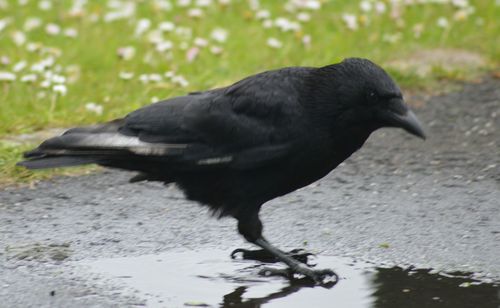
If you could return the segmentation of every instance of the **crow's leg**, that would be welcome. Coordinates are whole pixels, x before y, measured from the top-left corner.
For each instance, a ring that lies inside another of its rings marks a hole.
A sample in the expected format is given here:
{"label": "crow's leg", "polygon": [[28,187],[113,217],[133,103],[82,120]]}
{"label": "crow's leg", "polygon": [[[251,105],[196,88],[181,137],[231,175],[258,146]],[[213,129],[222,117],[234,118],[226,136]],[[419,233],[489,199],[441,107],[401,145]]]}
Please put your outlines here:
{"label": "crow's leg", "polygon": [[[234,250],[231,254],[231,258],[235,259],[240,257],[245,260],[254,260],[267,263],[271,263],[282,262],[276,256],[272,254],[268,251],[263,249],[254,250],[250,250],[244,249],[239,248]],[[287,255],[300,262],[309,265],[310,257],[315,255],[312,253],[308,252],[303,249],[294,249],[286,253]]]}
{"label": "crow's leg", "polygon": [[285,270],[281,270],[272,268],[266,268],[260,273],[267,276],[276,275],[285,276],[289,278],[308,278],[317,284],[330,286],[338,281],[338,277],[333,271],[329,269],[315,270],[299,262],[286,254],[269,243],[264,238],[260,238],[255,241],[255,244],[259,246],[263,249],[274,255],[283,262],[288,265],[289,268]]}
{"label": "crow's leg", "polygon": [[315,283],[323,285],[326,284],[331,285],[336,283],[338,279],[337,275],[333,271],[328,269],[322,270],[315,270],[301,263],[282,251],[272,245],[263,238],[262,233],[263,226],[258,216],[258,212],[251,213],[246,213],[236,218],[238,219],[238,230],[240,234],[244,236],[246,240],[258,246],[279,260],[288,265],[288,269],[284,270],[279,270],[267,268],[261,274],[270,275],[283,275],[289,278],[294,278],[297,276],[302,276],[311,280]]}

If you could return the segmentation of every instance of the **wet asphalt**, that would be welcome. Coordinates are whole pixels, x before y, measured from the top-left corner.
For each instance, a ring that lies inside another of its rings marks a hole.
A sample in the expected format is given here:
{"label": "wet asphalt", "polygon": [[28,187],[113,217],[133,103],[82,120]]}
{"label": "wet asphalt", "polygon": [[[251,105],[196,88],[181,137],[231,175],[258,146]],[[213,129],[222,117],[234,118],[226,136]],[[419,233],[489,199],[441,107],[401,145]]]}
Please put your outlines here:
{"label": "wet asphalt", "polygon": [[[413,96],[408,100],[427,129],[428,139],[424,142],[397,130],[381,130],[373,134],[363,148],[321,181],[266,204],[261,212],[266,238],[283,249],[302,247],[325,256],[345,258],[387,268],[394,266],[431,269],[435,272],[472,272],[476,278],[491,282],[500,281],[500,80],[486,78],[480,82],[463,85],[459,91],[437,96]],[[206,208],[183,199],[182,193],[174,186],[165,187],[157,183],[128,184],[129,173],[108,170],[85,176],[59,178],[39,183],[31,188],[3,188],[0,192],[0,307],[132,307],[141,306],[176,307],[163,302],[152,305],[147,291],[138,292],[139,287],[126,287],[109,279],[100,271],[92,271],[88,264],[115,258],[129,258],[172,252],[190,252],[196,262],[210,257],[210,251],[215,251],[220,264],[232,264],[228,254],[237,247],[251,248],[237,233],[235,222],[231,218],[219,220],[211,218]],[[164,277],[165,281],[176,281],[176,271]],[[167,258],[165,262],[176,270],[176,260]],[[178,274],[189,272],[189,266],[178,267]],[[318,267],[335,266],[335,261],[322,265],[320,257]],[[193,287],[192,298],[197,299],[197,289]],[[195,305],[187,298],[181,302]],[[170,298],[167,289],[162,296]]]}

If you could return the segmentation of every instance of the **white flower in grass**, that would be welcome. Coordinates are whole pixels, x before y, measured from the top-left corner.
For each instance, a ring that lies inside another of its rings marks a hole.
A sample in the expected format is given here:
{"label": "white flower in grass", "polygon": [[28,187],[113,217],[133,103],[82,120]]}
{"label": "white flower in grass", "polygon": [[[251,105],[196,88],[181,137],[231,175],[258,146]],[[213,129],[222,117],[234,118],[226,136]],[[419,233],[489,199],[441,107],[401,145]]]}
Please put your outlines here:
{"label": "white flower in grass", "polygon": [[382,37],[382,41],[386,42],[390,44],[392,44],[396,43],[401,40],[402,36],[402,34],[398,32],[399,33],[389,34],[384,34]]}
{"label": "white flower in grass", "polygon": [[321,7],[321,2],[317,0],[305,0],[303,6],[304,8],[312,10],[319,10]]}
{"label": "white flower in grass", "polygon": [[65,96],[67,92],[67,87],[65,85],[61,84],[57,84],[52,87],[52,91],[56,93],[62,95],[60,96]]}
{"label": "white flower in grass", "polygon": [[204,39],[205,38],[196,37],[194,40],[194,45],[198,46],[199,47],[206,47],[208,44],[208,40]]}
{"label": "white flower in grass", "polygon": [[62,55],[62,50],[58,48],[54,47],[47,47],[41,46],[41,53],[44,54],[50,55],[52,58],[52,56],[59,57]]}
{"label": "white flower in grass", "polygon": [[38,2],[38,6],[40,10],[48,11],[49,10],[52,8],[52,2],[48,0],[42,0]]}
{"label": "white flower in grass", "polygon": [[40,43],[29,42],[26,46],[26,50],[29,52],[34,52],[38,51],[41,47],[41,44]]}
{"label": "white flower in grass", "polygon": [[75,28],[66,28],[64,31],[64,36],[72,38],[74,38],[78,36],[78,32],[77,31]]}
{"label": "white flower in grass", "polygon": [[13,32],[11,37],[12,37],[13,42],[18,46],[22,46],[27,41],[26,36],[23,32],[19,31],[14,31],[16,32]]}
{"label": "white flower in grass", "polygon": [[98,115],[101,115],[103,112],[103,106],[99,104],[92,102],[90,102],[85,104],[85,109],[90,112],[92,112]]}
{"label": "white flower in grass", "polygon": [[170,1],[166,0],[156,0],[154,3],[155,7],[163,11],[171,11],[172,9],[172,5]]}
{"label": "white flower in grass", "polygon": [[149,75],[147,74],[142,74],[138,76],[139,81],[140,81],[145,84],[149,82]]}
{"label": "white flower in grass", "polygon": [[360,7],[361,11],[366,12],[370,12],[372,9],[372,3],[370,1],[364,0],[365,1],[361,1],[359,5],[360,5]]}
{"label": "white flower in grass", "polygon": [[251,10],[255,11],[259,9],[260,7],[260,1],[258,0],[248,0],[249,6]]}
{"label": "white flower in grass", "polygon": [[196,6],[203,7],[207,7],[211,5],[212,5],[212,0],[196,0]]}
{"label": "white flower in grass", "polygon": [[357,30],[358,28],[358,24],[356,15],[346,13],[342,15],[342,19],[346,25],[348,29],[353,30]]}
{"label": "white flower in grass", "polygon": [[449,23],[447,19],[448,18],[443,17],[439,17],[441,18],[438,18],[437,22],[437,26],[443,28],[447,28],[449,27]]}
{"label": "white flower in grass", "polygon": [[163,41],[163,35],[161,31],[162,30],[157,29],[149,32],[147,36],[149,42],[153,44],[157,44]]}
{"label": "white flower in grass", "polygon": [[158,26],[159,29],[164,32],[170,32],[174,30],[175,28],[175,24],[171,22],[167,21],[163,21],[165,22],[161,22]]}
{"label": "white flower in grass", "polygon": [[134,74],[131,72],[129,72],[123,71],[119,73],[119,78],[123,80],[129,80],[133,78]]}
{"label": "white flower in grass", "polygon": [[271,28],[273,25],[273,24],[272,20],[267,19],[263,21],[263,27],[267,29]]}
{"label": "white flower in grass", "polygon": [[176,75],[175,74],[173,71],[168,71],[164,73],[164,77],[171,79],[172,78]]}
{"label": "white flower in grass", "polygon": [[178,0],[177,3],[178,6],[181,7],[186,7],[190,5],[191,4],[191,0]]}
{"label": "white flower in grass", "polygon": [[18,72],[22,70],[27,66],[27,62],[23,60],[24,61],[20,61],[15,64],[12,69],[14,72]]}
{"label": "white flower in grass", "polygon": [[[113,8],[114,10],[104,15],[104,21],[107,23],[117,20],[122,19],[133,17],[136,11],[136,3],[133,1],[128,1],[126,2],[117,2]],[[89,15],[89,19],[94,22],[98,20],[99,16],[95,14],[91,14],[93,15]],[[112,2],[108,2],[109,7]]]}
{"label": "white flower in grass", "polygon": [[55,62],[55,58],[51,56],[50,56],[46,58],[41,60],[40,62],[43,66],[47,68],[53,66]]}
{"label": "white flower in grass", "polygon": [[257,19],[269,19],[271,15],[269,11],[267,10],[261,10],[257,12],[255,16],[256,16]]}
{"label": "white flower in grass", "polygon": [[47,71],[43,73],[43,77],[48,80],[52,82],[52,78],[54,74],[52,71]]}
{"label": "white flower in grass", "polygon": [[211,46],[210,48],[210,52],[215,55],[217,55],[222,54],[223,50],[223,48],[219,46]]}
{"label": "white flower in grass", "polygon": [[267,40],[267,45],[272,48],[277,49],[282,48],[283,45],[282,42],[275,38],[272,37]]}
{"label": "white flower in grass", "polygon": [[21,6],[25,6],[28,2],[28,0],[18,0],[18,4]]}
{"label": "white flower in grass", "polygon": [[187,13],[189,17],[195,18],[199,18],[203,16],[203,10],[202,10],[199,8],[191,8],[193,9],[189,9]]}
{"label": "white flower in grass", "polygon": [[53,71],[58,73],[62,71],[62,66],[60,64],[56,64],[58,65],[55,65],[54,69],[55,70]]}
{"label": "white flower in grass", "polygon": [[153,82],[157,82],[157,83],[162,81],[163,79],[161,75],[156,73],[151,73],[153,74],[150,74],[148,78],[149,78],[149,81]]}
{"label": "white flower in grass", "polygon": [[24,23],[23,28],[26,31],[31,31],[41,26],[42,22],[42,21],[40,18],[36,17],[30,17],[29,19],[28,17]]}
{"label": "white flower in grass", "polygon": [[383,14],[386,10],[386,4],[384,2],[378,1],[375,4],[375,11],[379,14]]}
{"label": "white flower in grass", "polygon": [[187,27],[177,27],[175,30],[175,34],[179,36],[181,38],[186,40],[191,38],[192,36],[192,29]]}
{"label": "white flower in grass", "polygon": [[117,55],[121,58],[125,60],[128,60],[132,59],[135,55],[135,48],[132,46],[126,46],[118,48],[117,53]]}
{"label": "white flower in grass", "polygon": [[282,30],[283,32],[294,31],[300,30],[300,24],[296,23],[297,22],[292,22],[286,18],[280,17],[274,21],[275,26]]}
{"label": "white flower in grass", "polygon": [[302,22],[306,22],[310,21],[311,18],[309,13],[304,12],[300,12],[302,13],[297,14],[297,20],[301,21]]}
{"label": "white flower in grass", "polygon": [[61,27],[59,25],[52,23],[50,23],[46,25],[45,30],[47,34],[52,35],[58,35],[61,31]]}
{"label": "white flower in grass", "polygon": [[16,79],[16,75],[13,73],[6,71],[0,71],[0,81],[15,81]]}
{"label": "white flower in grass", "polygon": [[159,42],[156,46],[156,50],[159,52],[164,52],[172,49],[173,47],[173,43],[171,41],[167,40],[165,41]]}
{"label": "white flower in grass", "polygon": [[211,38],[216,41],[220,43],[222,43],[226,42],[228,35],[228,31],[222,28],[215,28],[211,33]]}
{"label": "white flower in grass", "polygon": [[180,75],[175,75],[177,76],[172,77],[172,82],[181,86],[182,87],[186,87],[190,84],[189,83],[184,77]]}
{"label": "white flower in grass", "polygon": [[40,83],[40,87],[44,88],[48,88],[52,85],[51,84],[50,80],[44,80]]}
{"label": "white flower in grass", "polygon": [[61,75],[54,74],[51,79],[53,83],[58,84],[62,84],[66,83],[66,77],[65,77]]}
{"label": "white flower in grass", "polygon": [[147,64],[148,64],[152,65],[154,61],[154,56],[152,52],[151,51],[147,51],[146,54],[144,54],[142,61]]}
{"label": "white flower in grass", "polygon": [[29,74],[22,76],[20,80],[22,82],[27,83],[31,83],[36,81],[38,77],[37,76],[36,74]]}
{"label": "white flower in grass", "polygon": [[141,35],[150,28],[151,24],[151,22],[150,20],[146,18],[141,18],[137,23],[134,34],[137,37]]}
{"label": "white flower in grass", "polygon": [[44,71],[45,67],[41,64],[40,63],[36,63],[32,65],[31,64],[30,70],[34,72],[38,72],[39,73]]}
{"label": "white flower in grass", "polygon": [[0,64],[6,66],[10,64],[10,58],[6,56],[1,56],[0,59]]}
{"label": "white flower in grass", "polygon": [[69,14],[72,16],[80,16],[84,14],[84,8],[87,3],[87,0],[74,0],[72,4],[72,6],[69,11]]}
{"label": "white flower in grass", "polygon": [[304,35],[302,38],[302,43],[307,47],[309,47],[311,44],[312,39],[310,35]]}
{"label": "white flower in grass", "polygon": [[31,71],[36,72],[42,72],[46,70],[48,68],[54,65],[55,61],[56,60],[52,57],[48,57],[44,59],[43,59],[38,62],[34,63],[30,68]]}
{"label": "white flower in grass", "polygon": [[0,32],[1,32],[11,23],[12,19],[13,18],[5,17],[7,18],[0,19]]}
{"label": "white flower in grass", "polygon": [[453,19],[459,21],[463,21],[467,19],[468,14],[466,10],[462,9],[458,10],[457,10],[453,16]]}
{"label": "white flower in grass", "polygon": [[453,5],[460,8],[465,8],[469,6],[469,4],[468,0],[453,0],[451,1],[452,5]]}
{"label": "white flower in grass", "polygon": [[231,0],[218,0],[219,4],[220,4],[225,6],[230,4],[231,2]]}
{"label": "white flower in grass", "polygon": [[188,49],[186,53],[186,59],[189,63],[194,61],[197,57],[200,51],[201,50],[197,47],[193,47],[189,49]]}

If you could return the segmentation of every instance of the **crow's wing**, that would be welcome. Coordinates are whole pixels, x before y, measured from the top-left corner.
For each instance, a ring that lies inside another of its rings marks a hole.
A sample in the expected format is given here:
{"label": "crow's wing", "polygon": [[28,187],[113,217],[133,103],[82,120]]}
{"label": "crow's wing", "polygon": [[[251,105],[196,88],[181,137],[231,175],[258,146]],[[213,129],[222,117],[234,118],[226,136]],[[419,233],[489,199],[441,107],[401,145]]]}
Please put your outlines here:
{"label": "crow's wing", "polygon": [[303,121],[303,112],[300,99],[304,90],[304,80],[309,70],[305,68],[290,68],[281,70],[266,72],[245,79],[229,87],[183,96],[147,106],[128,115],[120,131],[126,135],[137,136],[141,141],[155,143],[181,144],[187,145],[180,159],[185,162],[191,162],[195,164],[223,164],[244,167],[249,167],[262,164],[287,154],[294,145],[301,132],[301,121]]}
{"label": "crow's wing", "polygon": [[[280,70],[265,72],[245,79],[226,88],[222,88],[175,98],[149,105],[130,113],[125,119],[99,126],[72,129],[63,135],[46,141],[38,148],[26,154],[27,159],[46,159],[57,157],[72,156],[76,159],[67,161],[77,165],[77,158],[81,157],[83,162],[89,161],[88,157],[96,158],[95,162],[113,166],[115,160],[119,162],[115,166],[122,166],[124,161],[130,158],[137,162],[142,160],[149,163],[157,161],[185,168],[201,168],[205,166],[223,166],[237,168],[251,168],[267,164],[290,153],[302,134],[304,117],[300,100],[305,87],[304,80],[310,69],[306,68],[289,68]],[[33,161],[32,165],[43,167],[43,163],[38,162],[38,166]],[[29,166],[30,160],[23,165]]]}

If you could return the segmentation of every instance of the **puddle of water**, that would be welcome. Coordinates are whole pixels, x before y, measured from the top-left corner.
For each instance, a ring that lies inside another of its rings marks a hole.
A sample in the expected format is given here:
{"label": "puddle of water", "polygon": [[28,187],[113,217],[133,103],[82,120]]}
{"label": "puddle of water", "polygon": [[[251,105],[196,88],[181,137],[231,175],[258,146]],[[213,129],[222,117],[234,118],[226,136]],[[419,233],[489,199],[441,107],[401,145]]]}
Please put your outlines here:
{"label": "puddle of water", "polygon": [[410,307],[445,307],[464,308],[469,307],[500,308],[500,286],[492,283],[478,283],[462,273],[456,273],[452,275],[430,274],[428,270],[411,270],[398,268],[377,268],[372,265],[343,258],[328,256],[319,256],[317,260],[318,268],[332,268],[342,279],[332,288],[313,287],[297,283],[291,283],[286,279],[278,277],[262,277],[257,274],[261,266],[258,262],[241,260],[231,260],[228,256],[228,252],[215,250],[205,250],[198,252],[189,251],[173,252],[135,257],[104,259],[82,264],[92,272],[101,274],[105,282],[131,288],[139,292],[139,297],[147,298],[147,307],[180,307],[200,305],[204,307],[338,307],[378,307],[383,308]]}

